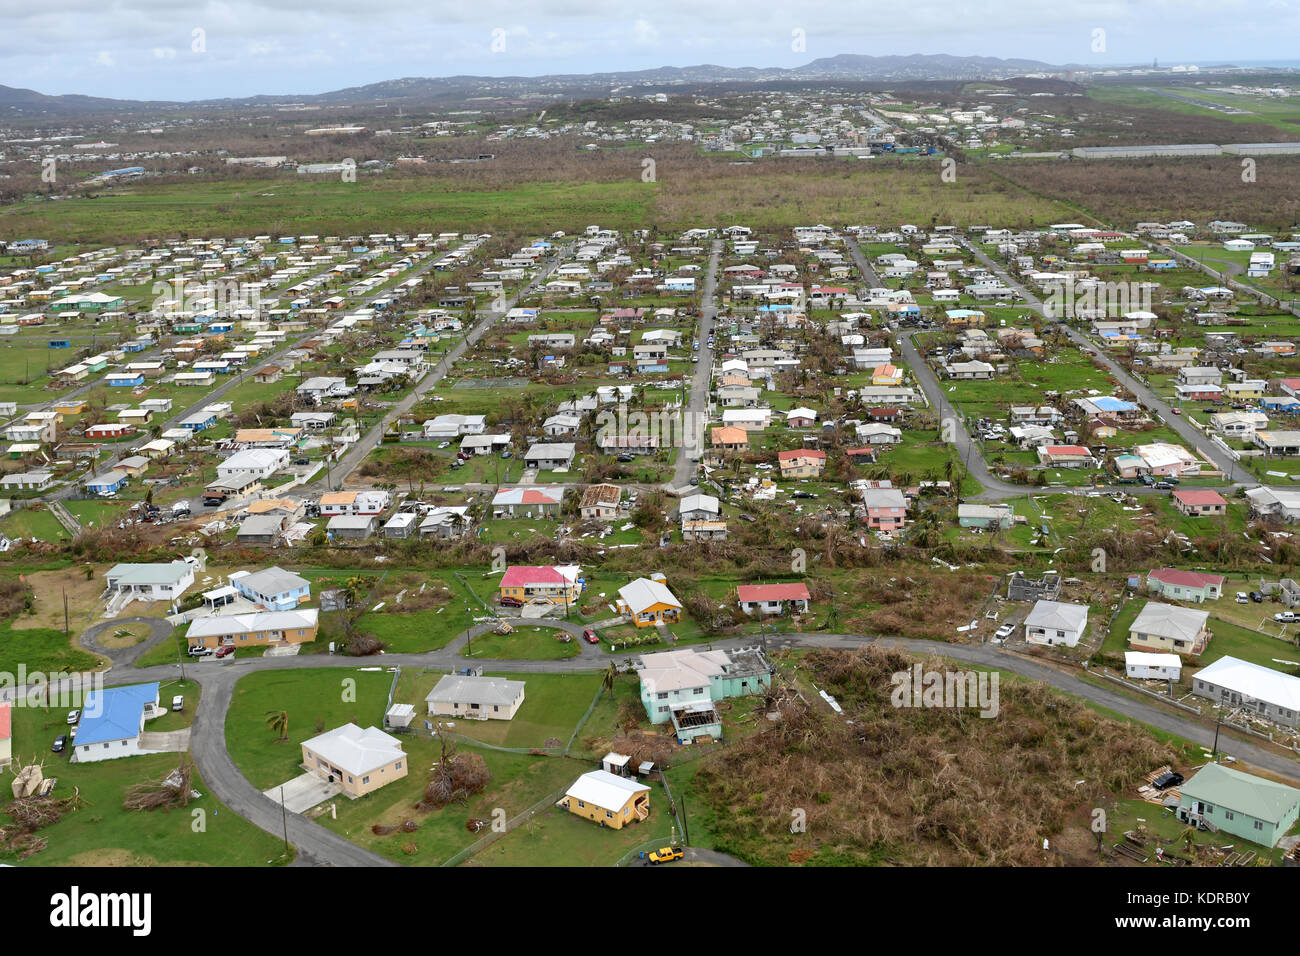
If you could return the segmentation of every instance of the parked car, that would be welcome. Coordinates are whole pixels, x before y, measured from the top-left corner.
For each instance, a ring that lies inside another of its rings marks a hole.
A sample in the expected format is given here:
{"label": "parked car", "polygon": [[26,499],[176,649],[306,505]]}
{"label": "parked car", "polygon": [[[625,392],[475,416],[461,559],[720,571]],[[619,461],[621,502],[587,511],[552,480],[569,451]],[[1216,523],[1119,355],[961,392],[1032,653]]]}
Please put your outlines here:
{"label": "parked car", "polygon": [[80,710],[72,710],[67,714],[66,721],[67,724],[72,725],[76,724],[79,720],[80,714]]}
{"label": "parked car", "polygon": [[591,644],[599,644],[599,639],[595,632],[591,629],[584,629],[582,636],[585,641]]}
{"label": "parked car", "polygon": [[499,600],[499,605],[506,607],[523,607],[524,603],[521,599],[508,596],[502,596]]}
{"label": "parked car", "polygon": [[1251,591],[1249,597],[1255,603],[1263,603],[1264,599],[1263,593],[1259,591]]}
{"label": "parked car", "polygon": [[648,857],[649,863],[653,865],[680,860],[684,858],[684,852],[682,848],[678,847],[662,847],[650,853]]}
{"label": "parked car", "polygon": [[617,456],[617,461],[621,463],[629,463],[635,460],[632,455],[626,453],[622,453]]}
{"label": "parked car", "polygon": [[188,656],[197,657],[195,658],[209,656],[213,654],[212,649],[200,644],[189,647],[187,651]]}
{"label": "parked car", "polygon": [[1161,791],[1181,785],[1184,781],[1183,775],[1177,772],[1171,771],[1162,775],[1152,782],[1155,789]]}
{"label": "parked car", "polygon": [[1274,621],[1281,623],[1294,623],[1300,620],[1300,613],[1289,611],[1278,612],[1274,616]]}
{"label": "parked car", "polygon": [[1155,483],[1153,486],[1156,490],[1170,490],[1174,487],[1172,483],[1163,480]]}
{"label": "parked car", "polygon": [[68,740],[67,735],[59,735],[54,739],[51,749],[53,753],[62,753],[66,747]]}
{"label": "parked car", "polygon": [[235,651],[234,645],[224,645],[215,650],[215,658],[220,659],[233,655]]}
{"label": "parked car", "polygon": [[1013,623],[1005,623],[994,633],[997,640],[1005,640],[1014,634],[1015,626]]}
{"label": "parked car", "polygon": [[1249,599],[1246,592],[1236,592],[1236,603],[1241,604],[1245,604],[1249,603]]}
{"label": "parked car", "polygon": [[183,695],[175,695],[172,699],[171,710],[175,712],[183,711],[184,707],[184,699]]}

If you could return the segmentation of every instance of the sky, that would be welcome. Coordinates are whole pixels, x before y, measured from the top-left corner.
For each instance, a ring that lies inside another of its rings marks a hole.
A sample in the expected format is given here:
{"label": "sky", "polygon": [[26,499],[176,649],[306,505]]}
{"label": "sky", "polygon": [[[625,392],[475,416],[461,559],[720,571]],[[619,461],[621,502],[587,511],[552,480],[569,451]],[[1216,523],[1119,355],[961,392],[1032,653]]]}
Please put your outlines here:
{"label": "sky", "polygon": [[1212,63],[1295,59],[1300,26],[1300,0],[910,0],[902,4],[868,0],[643,0],[633,3],[604,0],[307,0],[234,0],[194,3],[172,0],[0,0],[0,84],[52,94],[76,93],[120,98],[180,100],[246,96],[310,94],[408,76],[533,76],[551,73],[587,73],[709,63],[726,66],[791,67],[836,54],[904,55],[916,53],[1010,57],[1089,65]]}

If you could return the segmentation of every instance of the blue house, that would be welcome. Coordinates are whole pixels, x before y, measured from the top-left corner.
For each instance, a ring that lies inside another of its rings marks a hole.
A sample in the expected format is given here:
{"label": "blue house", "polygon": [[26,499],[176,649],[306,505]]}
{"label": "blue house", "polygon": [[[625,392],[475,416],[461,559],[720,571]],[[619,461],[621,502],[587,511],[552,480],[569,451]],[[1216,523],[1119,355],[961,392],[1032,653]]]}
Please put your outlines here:
{"label": "blue house", "polygon": [[302,576],[275,566],[254,572],[234,572],[229,577],[230,583],[243,597],[272,611],[285,611],[294,609],[301,603],[310,600],[310,582]]}
{"label": "blue house", "polygon": [[123,351],[128,352],[136,353],[144,351],[148,346],[148,342],[137,340],[121,343],[120,347]]}
{"label": "blue house", "polygon": [[65,349],[70,348],[70,341],[67,339],[54,339],[49,340],[48,347],[51,349]]}
{"label": "blue house", "polygon": [[145,381],[144,373],[121,372],[119,373],[110,373],[106,378],[107,385],[111,387],[135,387],[143,385]]}
{"label": "blue house", "polygon": [[179,427],[191,431],[196,432],[201,431],[216,425],[217,421],[216,415],[213,413],[202,411],[186,417],[179,423]]}
{"label": "blue house", "polygon": [[91,478],[86,481],[86,488],[94,494],[103,495],[113,494],[121,490],[127,483],[128,475],[124,472],[115,469]]}
{"label": "blue house", "polygon": [[140,749],[140,739],[146,720],[164,713],[159,704],[160,685],[157,681],[152,683],[91,690],[85,697],[73,747],[73,760],[78,763],[98,761],[143,753]]}

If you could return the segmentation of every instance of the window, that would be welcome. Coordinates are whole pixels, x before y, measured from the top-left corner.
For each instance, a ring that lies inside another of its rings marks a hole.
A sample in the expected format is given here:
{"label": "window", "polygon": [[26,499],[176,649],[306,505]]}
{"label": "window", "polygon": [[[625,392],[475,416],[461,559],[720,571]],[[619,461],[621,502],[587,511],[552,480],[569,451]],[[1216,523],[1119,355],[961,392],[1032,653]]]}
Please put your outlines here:
{"label": "window", "polygon": [[611,818],[612,820],[613,814],[612,812],[607,810],[605,814],[607,818]]}
{"label": "window", "polygon": [[1215,811],[1213,805],[1205,804],[1204,807],[1204,813],[1211,814]]}
{"label": "window", "polygon": [[1235,820],[1235,814],[1231,811],[1224,810],[1225,819],[1230,820]]}
{"label": "window", "polygon": [[578,806],[581,808],[585,808],[585,803],[582,801],[578,801]]}
{"label": "window", "polygon": [[368,784],[370,779],[369,775],[368,775],[364,777],[363,776],[362,783],[364,784]]}
{"label": "window", "polygon": [[1256,819],[1253,824],[1255,830],[1261,831],[1264,829],[1263,822]]}
{"label": "window", "polygon": [[403,762],[399,761],[395,763],[395,769],[398,770],[402,769],[402,763]]}

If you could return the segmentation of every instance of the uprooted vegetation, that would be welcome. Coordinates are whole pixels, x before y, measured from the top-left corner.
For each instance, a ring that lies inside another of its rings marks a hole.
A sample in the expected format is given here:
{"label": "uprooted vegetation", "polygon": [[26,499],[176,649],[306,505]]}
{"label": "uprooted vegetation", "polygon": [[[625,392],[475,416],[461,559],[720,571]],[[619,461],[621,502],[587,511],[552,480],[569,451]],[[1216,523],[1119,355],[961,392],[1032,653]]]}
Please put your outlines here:
{"label": "uprooted vegetation", "polygon": [[[891,677],[919,661],[926,671],[949,671],[950,662],[873,648],[854,651],[813,650],[804,660],[814,682],[840,701],[842,716],[800,699],[772,705],[781,714],[767,728],[732,745],[697,772],[696,814],[710,818],[717,848],[760,866],[807,862],[825,865],[1057,865],[1060,858],[1042,851],[1043,839],[1055,837],[1084,794],[1115,793],[1136,785],[1150,768],[1177,760],[1173,749],[1140,730],[1104,717],[1042,685],[1016,681],[998,684],[998,716],[985,720],[976,709],[896,707],[891,704]],[[804,832],[791,833],[793,820],[803,824]]]}

